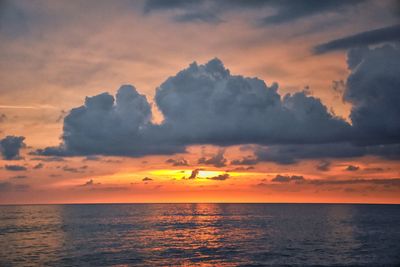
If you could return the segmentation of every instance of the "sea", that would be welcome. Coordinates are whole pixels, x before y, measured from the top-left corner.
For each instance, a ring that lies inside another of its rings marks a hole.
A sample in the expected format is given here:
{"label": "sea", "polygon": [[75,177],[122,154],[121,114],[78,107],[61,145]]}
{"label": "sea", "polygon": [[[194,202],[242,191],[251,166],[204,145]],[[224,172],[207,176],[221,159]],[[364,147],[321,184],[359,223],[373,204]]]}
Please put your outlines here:
{"label": "sea", "polygon": [[229,204],[191,203],[189,204],[84,204],[62,205],[16,205],[0,206],[0,266],[172,266],[400,266],[400,205],[334,204]]}

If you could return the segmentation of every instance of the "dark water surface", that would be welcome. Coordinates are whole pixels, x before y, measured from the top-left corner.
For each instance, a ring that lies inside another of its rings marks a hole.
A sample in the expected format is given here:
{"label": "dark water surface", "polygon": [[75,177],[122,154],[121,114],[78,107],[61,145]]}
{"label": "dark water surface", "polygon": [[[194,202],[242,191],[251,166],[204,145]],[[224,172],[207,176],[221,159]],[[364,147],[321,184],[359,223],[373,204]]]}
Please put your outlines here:
{"label": "dark water surface", "polygon": [[0,206],[0,266],[182,266],[246,266],[309,265],[328,266],[356,265],[365,266],[398,265],[400,261],[400,205],[342,205],[320,204],[101,204],[99,205],[52,205]]}

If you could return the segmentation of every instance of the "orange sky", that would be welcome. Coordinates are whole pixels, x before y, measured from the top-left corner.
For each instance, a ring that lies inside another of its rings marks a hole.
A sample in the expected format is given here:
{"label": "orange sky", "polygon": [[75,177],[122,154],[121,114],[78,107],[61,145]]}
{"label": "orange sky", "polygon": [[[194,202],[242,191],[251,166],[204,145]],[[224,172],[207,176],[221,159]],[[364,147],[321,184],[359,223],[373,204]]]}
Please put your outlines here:
{"label": "orange sky", "polygon": [[[10,135],[24,135],[26,145],[21,151],[21,158],[16,160],[0,160],[0,204],[29,203],[159,202],[311,202],[400,203],[400,184],[380,183],[375,180],[386,180],[400,177],[399,160],[388,160],[373,156],[333,159],[306,159],[287,166],[267,161],[246,165],[234,165],[231,161],[254,155],[240,146],[219,147],[211,145],[193,145],[187,147],[187,153],[166,156],[122,157],[106,156],[88,157],[50,157],[31,155],[35,149],[59,145],[62,132],[63,119],[71,109],[81,105],[86,97],[109,91],[113,96],[121,84],[132,84],[151,102],[155,121],[163,120],[153,100],[156,88],[169,77],[174,75],[194,61],[202,64],[217,56],[233,74],[261,78],[269,87],[274,81],[280,85],[278,91],[281,95],[301,91],[306,88],[335,114],[349,120],[350,104],[343,101],[341,93],[332,89],[333,81],[345,80],[349,74],[346,61],[346,50],[316,56],[310,52],[315,45],[348,35],[393,24],[398,21],[395,15],[378,16],[390,7],[391,1],[376,2],[360,8],[354,15],[333,13],[305,18],[289,24],[260,27],[250,20],[262,12],[271,13],[270,8],[260,11],[248,9],[242,11],[232,10],[224,13],[222,23],[187,23],[174,21],[172,17],[175,11],[157,12],[145,15],[142,11],[143,2],[138,1],[128,8],[125,1],[117,1],[113,6],[104,1],[93,6],[65,2],[16,2],[7,6],[3,23],[7,26],[13,23],[13,12],[20,9],[23,19],[9,31],[0,31],[0,102],[0,113],[5,115],[0,121],[0,138]],[[221,152],[226,160],[222,167],[198,163],[200,157],[210,158]],[[303,182],[278,182],[273,180],[277,175],[290,176],[303,176]],[[187,166],[173,166],[167,159],[187,160]],[[17,171],[7,170],[6,165],[24,166],[27,170]],[[193,179],[188,178],[196,168],[200,173]],[[220,175],[229,175],[227,179],[212,179]],[[325,171],[317,167],[327,161]],[[353,171],[347,170],[348,166],[356,167]],[[152,180],[144,181],[145,176]]]}

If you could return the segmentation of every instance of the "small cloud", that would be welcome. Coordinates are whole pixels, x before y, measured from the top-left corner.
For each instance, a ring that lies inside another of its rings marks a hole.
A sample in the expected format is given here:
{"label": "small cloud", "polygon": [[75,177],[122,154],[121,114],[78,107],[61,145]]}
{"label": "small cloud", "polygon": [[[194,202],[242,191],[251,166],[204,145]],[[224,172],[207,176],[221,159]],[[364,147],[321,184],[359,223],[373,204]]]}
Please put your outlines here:
{"label": "small cloud", "polygon": [[18,165],[5,165],[5,169],[9,171],[25,171],[28,169],[24,166]]}
{"label": "small cloud", "polygon": [[271,180],[273,182],[285,183],[292,182],[298,182],[305,181],[305,178],[302,176],[292,175],[294,176],[286,176],[277,174],[276,177]]}
{"label": "small cloud", "polygon": [[153,181],[153,179],[148,177],[145,177],[141,180],[145,182]]}
{"label": "small cloud", "polygon": [[43,163],[39,163],[37,164],[32,168],[35,169],[41,169],[45,166],[44,165]]}
{"label": "small cloud", "polygon": [[25,175],[18,175],[16,176],[10,177],[10,179],[25,179],[29,177]]}
{"label": "small cloud", "polygon": [[59,115],[57,119],[56,120],[57,123],[63,121],[63,120],[67,114],[68,113],[64,110],[61,110]]}
{"label": "small cloud", "polygon": [[347,165],[346,171],[358,171],[360,168],[358,166],[350,165],[348,167]]}
{"label": "small cloud", "polygon": [[8,136],[0,140],[0,151],[2,155],[4,160],[16,160],[20,159],[20,150],[24,147],[25,147],[24,141],[25,137],[21,136]]}
{"label": "small cloud", "polygon": [[179,159],[173,159],[171,158],[166,160],[166,163],[169,163],[173,165],[174,166],[189,166],[189,165],[188,161],[183,158]]}
{"label": "small cloud", "polygon": [[226,170],[226,172],[237,172],[246,171],[252,170],[256,169],[252,166],[245,167],[241,166],[242,167],[238,167],[233,169]]}
{"label": "small cloud", "polygon": [[198,164],[201,164],[212,165],[218,168],[221,167],[225,167],[227,162],[226,158],[224,156],[224,149],[220,149],[217,154],[208,159],[204,157],[203,157],[198,160]]}
{"label": "small cloud", "polygon": [[93,155],[88,155],[90,156],[86,156],[83,160],[84,161],[99,161],[101,158],[99,156]]}
{"label": "small cloud", "polygon": [[216,180],[221,181],[229,179],[230,175],[228,173],[224,173],[226,174],[223,174],[212,177],[206,178],[212,180]]}
{"label": "small cloud", "polygon": [[330,169],[331,163],[328,161],[323,160],[323,161],[320,162],[316,167],[317,170],[324,171],[329,171]]}
{"label": "small cloud", "polygon": [[254,165],[258,163],[258,159],[254,157],[248,156],[241,159],[233,160],[231,162],[232,165]]}
{"label": "small cloud", "polygon": [[101,183],[95,183],[93,179],[90,179],[90,180],[81,185],[78,186],[83,187],[85,187],[97,185],[101,185]]}
{"label": "small cloud", "polygon": [[86,164],[85,166],[84,166],[77,168],[66,166],[62,167],[62,170],[66,172],[77,173],[82,173],[85,171],[83,170],[87,168]]}
{"label": "small cloud", "polygon": [[8,117],[4,114],[0,114],[0,122],[4,122],[7,118]]}
{"label": "small cloud", "polygon": [[50,156],[48,157],[37,157],[30,159],[35,161],[52,162],[62,162],[66,160],[62,157],[56,156]]}
{"label": "small cloud", "polygon": [[203,170],[201,169],[194,169],[193,171],[192,169],[191,175],[187,178],[190,179],[195,179],[197,176],[200,170]]}

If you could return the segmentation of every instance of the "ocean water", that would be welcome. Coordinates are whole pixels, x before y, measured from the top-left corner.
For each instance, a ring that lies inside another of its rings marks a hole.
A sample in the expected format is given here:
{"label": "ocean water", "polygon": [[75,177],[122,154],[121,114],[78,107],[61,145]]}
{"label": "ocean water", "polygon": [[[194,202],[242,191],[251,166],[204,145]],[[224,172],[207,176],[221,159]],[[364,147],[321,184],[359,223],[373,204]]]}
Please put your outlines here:
{"label": "ocean water", "polygon": [[322,204],[101,204],[97,205],[44,205],[0,206],[0,266],[156,266],[308,266],[346,266],[350,265],[369,266],[398,266],[400,262],[400,205],[344,205]]}

